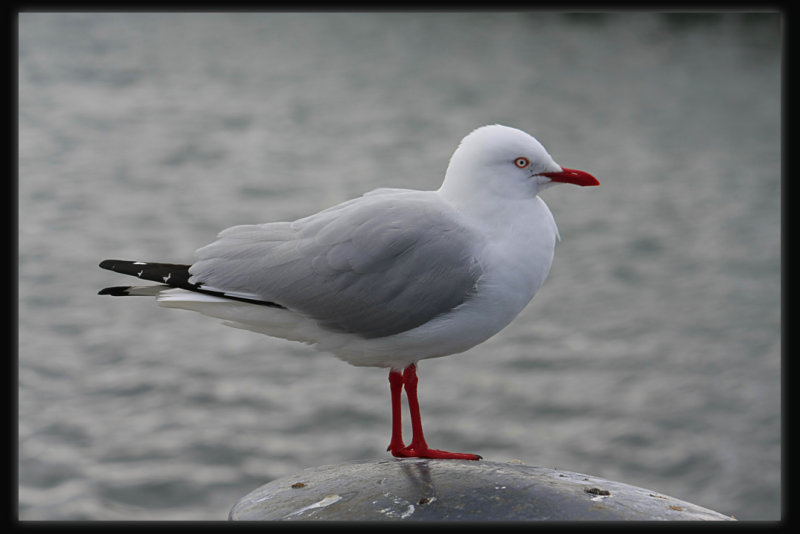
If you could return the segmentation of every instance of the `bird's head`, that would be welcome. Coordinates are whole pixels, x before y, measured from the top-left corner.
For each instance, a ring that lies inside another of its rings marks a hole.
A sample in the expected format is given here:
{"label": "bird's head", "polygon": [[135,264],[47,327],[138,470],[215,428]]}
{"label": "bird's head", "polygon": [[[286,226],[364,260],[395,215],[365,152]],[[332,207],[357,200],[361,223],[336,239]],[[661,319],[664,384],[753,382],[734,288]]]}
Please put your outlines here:
{"label": "bird's head", "polygon": [[521,130],[501,125],[491,125],[478,128],[464,138],[451,158],[444,181],[440,192],[451,198],[462,198],[466,195],[489,195],[509,198],[534,197],[540,191],[557,183],[570,183],[582,186],[600,185],[598,180],[588,173],[559,166],[538,140]]}

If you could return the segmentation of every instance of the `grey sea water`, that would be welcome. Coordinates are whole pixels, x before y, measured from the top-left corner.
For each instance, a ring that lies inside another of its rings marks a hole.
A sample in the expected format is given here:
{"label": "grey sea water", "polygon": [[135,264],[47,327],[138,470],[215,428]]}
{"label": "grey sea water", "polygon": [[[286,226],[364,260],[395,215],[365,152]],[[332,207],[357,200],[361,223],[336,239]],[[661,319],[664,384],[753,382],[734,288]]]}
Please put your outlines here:
{"label": "grey sea water", "polygon": [[652,489],[742,519],[778,519],[781,515],[781,26],[779,14],[586,14],[528,13],[276,14],[64,14],[24,13],[19,16],[19,436],[18,451],[20,519],[224,519],[235,501],[263,483],[313,466],[387,457],[390,417],[386,370],[357,368],[301,345],[229,328],[196,313],[158,308],[151,299],[97,297],[100,288],[129,282],[96,266],[104,258],[191,262],[193,252],[229,225],[299,218],[377,187],[437,188],[458,140],[479,125],[500,122],[536,135],[559,163],[597,175],[601,188],[559,187],[544,192],[562,233],[550,277],[527,309],[502,333],[464,354],[421,362],[420,393],[426,432],[432,446],[584,473]]}

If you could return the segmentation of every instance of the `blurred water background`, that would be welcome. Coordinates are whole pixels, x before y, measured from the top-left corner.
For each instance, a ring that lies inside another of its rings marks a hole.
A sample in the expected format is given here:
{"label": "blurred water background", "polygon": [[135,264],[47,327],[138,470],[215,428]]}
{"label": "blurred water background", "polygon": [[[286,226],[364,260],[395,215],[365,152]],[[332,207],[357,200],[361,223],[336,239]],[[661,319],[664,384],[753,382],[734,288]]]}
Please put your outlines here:
{"label": "blurred water background", "polygon": [[24,519],[223,519],[236,500],[266,482],[313,466],[387,457],[391,413],[386,370],[353,367],[305,346],[234,329],[194,313],[158,308],[152,300],[97,297],[97,289],[131,281],[96,267],[105,258],[190,262],[194,251],[230,225],[298,218],[380,186],[437,189],[459,139],[480,125],[500,122],[535,134],[560,164],[592,172],[603,185],[597,189],[560,186],[544,193],[563,235],[549,279],[529,307],[501,334],[462,355],[421,362],[420,395],[428,441],[436,447],[590,474],[652,489],[743,519],[779,519],[781,513],[781,142],[781,20],[777,13],[740,14],[660,13],[565,14],[531,13],[448,13],[20,14],[19,19],[19,518]]}

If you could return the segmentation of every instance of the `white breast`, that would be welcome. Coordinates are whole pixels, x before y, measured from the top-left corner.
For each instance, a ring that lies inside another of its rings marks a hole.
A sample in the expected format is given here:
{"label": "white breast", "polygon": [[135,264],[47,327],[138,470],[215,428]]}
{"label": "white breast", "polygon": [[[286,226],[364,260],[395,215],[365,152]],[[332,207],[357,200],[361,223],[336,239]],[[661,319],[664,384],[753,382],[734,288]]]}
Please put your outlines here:
{"label": "white breast", "polygon": [[403,367],[415,361],[463,352],[493,336],[510,323],[531,300],[548,275],[552,263],[558,232],[553,216],[542,199],[535,197],[510,206],[502,225],[487,225],[482,231],[484,237],[477,253],[485,273],[480,280],[472,297],[449,313],[441,316],[415,329],[385,338],[365,340],[352,338],[348,340],[331,338],[319,344],[318,348],[332,352],[352,365]]}

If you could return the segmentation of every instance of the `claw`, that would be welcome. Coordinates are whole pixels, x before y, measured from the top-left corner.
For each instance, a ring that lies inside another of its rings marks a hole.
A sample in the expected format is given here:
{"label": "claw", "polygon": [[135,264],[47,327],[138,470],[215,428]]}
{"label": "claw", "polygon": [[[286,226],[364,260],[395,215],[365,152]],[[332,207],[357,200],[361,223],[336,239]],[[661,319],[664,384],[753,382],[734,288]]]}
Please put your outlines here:
{"label": "claw", "polygon": [[390,447],[389,449],[394,457],[409,458],[414,457],[436,459],[450,459],[471,460],[475,461],[483,458],[479,455],[468,453],[462,453],[452,452],[435,449],[425,448],[417,450],[410,446],[392,450]]}

